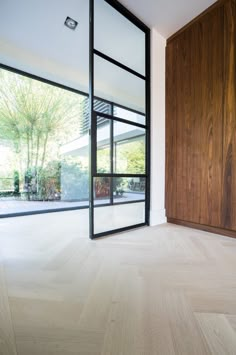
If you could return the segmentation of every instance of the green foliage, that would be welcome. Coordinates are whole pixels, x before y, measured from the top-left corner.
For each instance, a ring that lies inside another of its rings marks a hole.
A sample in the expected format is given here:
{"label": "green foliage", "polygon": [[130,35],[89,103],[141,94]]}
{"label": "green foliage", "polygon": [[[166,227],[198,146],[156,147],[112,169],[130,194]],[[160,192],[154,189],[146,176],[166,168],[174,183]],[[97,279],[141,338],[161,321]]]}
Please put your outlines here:
{"label": "green foliage", "polygon": [[[135,174],[145,174],[145,142],[143,136],[142,136],[137,139],[131,139],[128,141],[123,142],[116,145],[116,161],[115,163],[117,170],[116,172],[120,173]],[[110,172],[110,150],[107,148],[97,150],[97,157],[98,173],[106,173]]]}
{"label": "green foliage", "polygon": [[82,112],[86,103],[84,97],[59,88],[54,87],[32,79],[0,69],[0,137],[1,143],[12,147],[15,153],[15,158],[9,164],[9,168],[12,164],[18,172],[14,177],[14,190],[19,192],[22,188],[29,199],[50,199],[58,192],[52,192],[60,190],[60,185],[59,176],[60,172],[59,161],[61,160],[60,151],[60,146],[79,137],[83,118]]}
{"label": "green foliage", "polygon": [[109,173],[110,171],[110,149],[106,147],[102,148],[97,150],[97,171],[100,173]]}
{"label": "green foliage", "polygon": [[59,150],[59,144],[78,137],[80,128],[81,120],[80,112],[83,99],[80,96],[26,77],[11,73],[0,69],[0,139],[11,143],[17,155],[21,174],[24,175],[24,171],[28,169],[42,169],[46,163],[58,156]]}
{"label": "green foliage", "polygon": [[137,140],[131,140],[128,142],[122,143],[118,145],[117,144],[116,155],[118,172],[120,173],[141,174],[145,174],[145,143],[141,136],[141,139]]}
{"label": "green foliage", "polygon": [[62,199],[68,201],[87,200],[89,197],[89,180],[88,169],[82,166],[82,163],[76,158],[68,157],[62,161],[61,168],[61,179]]}
{"label": "green foliage", "polygon": [[60,184],[61,164],[57,161],[50,161],[45,168],[41,168],[38,172],[37,181],[37,199],[47,201],[60,199]]}
{"label": "green foliage", "polygon": [[13,192],[13,179],[11,178],[0,178],[0,191],[1,195],[5,195],[10,193],[11,195]]}
{"label": "green foliage", "polygon": [[[43,83],[29,78],[0,69],[0,138],[1,142],[14,150],[14,157],[9,165],[12,178],[8,181],[4,181],[4,186],[11,183],[14,193],[18,194],[22,188],[28,199],[45,200],[52,200],[59,199],[63,194],[63,199],[72,200],[88,199],[89,178],[86,159],[72,158],[66,158],[61,163],[60,146],[69,142],[79,137],[84,117],[82,113],[87,101],[81,96]],[[126,173],[141,174],[145,173],[145,142],[142,136],[123,142],[117,142],[115,151],[116,155],[115,165],[118,173]],[[97,152],[98,171],[103,173],[110,172],[110,151],[106,146]],[[121,195],[128,184],[126,179],[115,179],[114,184],[114,191]]]}
{"label": "green foliage", "polygon": [[14,184],[14,192],[15,194],[19,194],[20,180],[19,173],[18,171],[14,171],[14,178],[13,176]]}

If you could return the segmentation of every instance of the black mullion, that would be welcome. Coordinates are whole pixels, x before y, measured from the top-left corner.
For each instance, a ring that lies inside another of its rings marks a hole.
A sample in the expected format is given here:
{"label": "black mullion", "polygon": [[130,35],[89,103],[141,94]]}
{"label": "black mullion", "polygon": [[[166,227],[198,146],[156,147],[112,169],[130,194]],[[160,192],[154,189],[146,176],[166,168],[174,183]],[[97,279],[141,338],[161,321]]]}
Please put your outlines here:
{"label": "black mullion", "polygon": [[[131,137],[133,138],[126,138],[119,140],[120,141],[117,143],[122,144],[125,142],[126,142],[130,140],[133,140],[140,137],[145,137],[146,135],[146,131],[147,131],[145,128],[145,133],[143,134],[136,134],[138,135]],[[146,157],[145,159],[145,164],[146,162]]]}
{"label": "black mullion", "polygon": [[115,171],[117,171],[117,142],[115,142],[114,145],[114,149],[115,163]]}
{"label": "black mullion", "polygon": [[91,151],[92,157],[91,162],[92,160],[91,166],[92,176],[95,176],[97,173],[97,153],[98,149],[97,142],[97,117],[93,110],[92,112],[92,116],[91,133]]}
{"label": "black mullion", "polygon": [[94,0],[90,0],[89,7],[89,19],[90,23],[89,30],[89,96],[90,118],[90,130],[89,155],[90,164],[89,175],[89,181],[90,185],[89,192],[89,235],[92,240],[94,233],[94,175],[94,163],[96,169],[96,153],[94,156],[94,146],[96,147],[94,140],[96,140],[96,124],[93,113],[94,91],[94,56],[93,52],[94,44]]}
{"label": "black mullion", "polygon": [[[29,73],[19,69],[0,63],[0,69],[1,69],[23,76],[30,78],[30,79],[39,81],[52,86],[57,87],[64,90],[69,91],[87,98],[89,97],[89,94],[84,92],[65,85],[55,82],[51,80],[40,77],[34,74]],[[101,98],[97,96],[94,96],[94,99],[101,101],[110,105],[112,104],[115,106],[122,108],[126,110],[140,115],[145,116],[146,115],[141,112],[140,112],[114,102],[114,103],[108,100]]]}
{"label": "black mullion", "polygon": [[146,135],[146,172],[147,176],[146,183],[146,198],[145,217],[145,221],[149,226],[150,222],[150,185],[151,163],[151,157],[150,142],[151,136],[150,132],[151,124],[151,76],[150,53],[150,31],[149,29],[146,33],[145,39],[145,43],[146,73],[146,89],[145,93],[146,99],[146,122],[147,126]]}
{"label": "black mullion", "polygon": [[101,52],[95,49],[93,51],[94,54],[120,68],[141,79],[143,80],[147,79],[143,75],[137,72],[123,64]]}
{"label": "black mullion", "polygon": [[142,227],[147,226],[147,223],[139,223],[141,224],[131,225],[133,226],[128,226],[126,227],[113,230],[100,233],[94,234],[94,239],[103,237],[108,236],[112,234],[119,233],[131,230],[133,229]]}
{"label": "black mullion", "polygon": [[145,203],[145,199],[139,200],[134,200],[122,202],[114,202],[113,206],[111,203],[98,204],[94,205],[95,210],[96,208],[107,207],[114,206],[125,205],[132,204],[141,203]]}
{"label": "black mullion", "polygon": [[88,97],[88,94],[79,90],[73,88],[59,83],[55,82],[51,80],[40,77],[34,74],[29,73],[19,69],[14,68],[10,66],[0,63],[0,69],[3,69],[10,72],[14,73],[18,75],[21,75],[30,79],[32,79],[52,86],[57,87],[61,89],[69,91],[82,96]]}
{"label": "black mullion", "polygon": [[[137,114],[145,117],[145,114],[144,113],[125,106],[117,103],[116,102],[112,102],[106,99],[96,96],[94,96],[94,100],[95,99],[105,102],[104,103],[110,104],[109,105],[113,104],[113,105],[126,110]],[[88,94],[84,93],[83,94],[84,96],[88,96]]]}
{"label": "black mullion", "polygon": [[89,205],[85,205],[83,206],[73,207],[63,208],[45,209],[32,211],[18,212],[12,213],[0,214],[0,219],[9,218],[21,217],[26,216],[36,215],[63,212],[68,212],[86,209],[90,208],[89,207]]}
{"label": "black mullion", "polygon": [[115,9],[128,20],[132,23],[142,31],[146,33],[149,29],[144,23],[131,12],[118,1],[110,0],[105,0],[105,2],[106,2]]}
{"label": "black mullion", "polygon": [[135,110],[131,108],[129,108],[125,106],[120,104],[114,103],[114,106],[118,107],[125,110],[132,112],[145,117],[145,114],[144,113],[137,110]]}
{"label": "black mullion", "polygon": [[103,177],[122,178],[148,178],[148,175],[146,174],[133,174],[127,173],[128,174],[121,173],[123,174],[119,173],[113,173],[115,174],[107,173],[97,173],[93,176],[96,177]]}
{"label": "black mullion", "polygon": [[130,125],[141,128],[146,129],[147,127],[148,126],[144,125],[131,121],[118,117],[115,117],[111,115],[99,112],[100,111],[94,111],[94,113],[98,116],[102,117],[115,121]]}
{"label": "black mullion", "polygon": [[[112,119],[110,122],[110,139],[111,137],[110,144],[110,150],[111,168],[111,173],[114,174],[114,123]],[[112,206],[114,202],[113,195],[113,188],[114,184],[113,182],[113,178],[110,178],[110,196]],[[113,117],[114,111],[114,107],[112,102],[111,107],[111,114]]]}

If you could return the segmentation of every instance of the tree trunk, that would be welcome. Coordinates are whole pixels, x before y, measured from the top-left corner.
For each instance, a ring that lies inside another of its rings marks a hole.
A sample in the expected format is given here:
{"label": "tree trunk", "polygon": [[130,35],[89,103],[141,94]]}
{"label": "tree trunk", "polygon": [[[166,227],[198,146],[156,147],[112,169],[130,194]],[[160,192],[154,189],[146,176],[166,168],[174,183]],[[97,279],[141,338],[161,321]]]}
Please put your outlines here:
{"label": "tree trunk", "polygon": [[[27,131],[27,174],[29,173],[30,163],[30,145],[29,138],[29,134]],[[29,201],[30,199],[30,190],[29,192],[30,188],[29,180],[27,177],[27,197]]]}
{"label": "tree trunk", "polygon": [[46,155],[46,151],[48,139],[48,133],[46,133],[46,136],[44,142],[43,148],[43,152],[41,164],[41,169],[43,169],[45,161]]}

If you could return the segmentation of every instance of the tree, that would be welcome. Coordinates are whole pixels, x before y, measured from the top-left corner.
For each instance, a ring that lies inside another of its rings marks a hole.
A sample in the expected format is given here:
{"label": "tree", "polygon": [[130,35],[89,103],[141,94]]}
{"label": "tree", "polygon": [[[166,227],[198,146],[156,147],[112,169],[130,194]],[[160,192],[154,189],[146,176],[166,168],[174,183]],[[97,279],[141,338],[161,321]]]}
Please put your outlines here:
{"label": "tree", "polygon": [[141,174],[145,174],[145,142],[142,136],[138,138],[140,139],[136,140],[131,140],[127,142],[117,145],[116,150],[116,154],[117,168],[119,173]]}
{"label": "tree", "polygon": [[17,156],[19,166],[18,169],[23,177],[25,173],[33,170],[37,172],[42,171],[46,163],[53,159],[58,158],[60,143],[66,142],[78,137],[80,133],[81,119],[81,111],[83,110],[84,100],[82,96],[52,86],[20,75],[11,73],[1,69],[0,72],[0,139],[10,142]]}

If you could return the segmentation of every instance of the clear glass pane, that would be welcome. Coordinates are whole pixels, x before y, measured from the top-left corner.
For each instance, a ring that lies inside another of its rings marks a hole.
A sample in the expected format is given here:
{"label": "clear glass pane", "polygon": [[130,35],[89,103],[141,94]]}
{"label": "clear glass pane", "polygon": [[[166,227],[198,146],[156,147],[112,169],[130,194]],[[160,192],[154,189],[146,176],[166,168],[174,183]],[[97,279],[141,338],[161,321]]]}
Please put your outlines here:
{"label": "clear glass pane", "polygon": [[95,96],[105,100],[107,100],[123,106],[140,112],[145,114],[145,81],[126,71],[118,67],[96,55],[94,57],[94,88]]}
{"label": "clear glass pane", "polygon": [[135,126],[118,122],[114,122],[114,159],[115,173],[126,174],[145,174],[145,129],[140,128]]}
{"label": "clear glass pane", "polygon": [[146,124],[146,117],[143,115],[117,106],[114,106],[114,111],[113,113],[115,117],[117,117],[125,119],[132,122],[138,123],[144,125]]}
{"label": "clear glass pane", "polygon": [[111,179],[108,177],[96,177],[98,178],[94,178],[94,203],[95,205],[108,204],[111,202],[110,199],[111,193],[110,195],[111,189]]}
{"label": "clear glass pane", "polygon": [[97,172],[100,173],[110,173],[111,171],[111,166],[110,147],[111,138],[110,133],[111,133],[110,129],[111,121],[102,117],[97,117]]}
{"label": "clear glass pane", "polygon": [[97,234],[122,228],[143,223],[145,223],[145,202],[140,202],[142,203],[137,203],[121,205],[117,205],[104,207],[94,208],[94,233]]}
{"label": "clear glass pane", "polygon": [[19,213],[75,207],[88,206],[89,190],[89,177],[88,173],[89,159],[89,139],[87,125],[87,97],[64,90],[5,70],[0,68],[0,207],[1,214]]}
{"label": "clear glass pane", "polygon": [[111,114],[112,112],[111,108],[111,104],[103,101],[103,100],[98,99],[94,99],[94,108],[93,106],[94,111],[100,112],[106,114]]}
{"label": "clear glass pane", "polygon": [[118,177],[120,178],[113,178],[113,193],[114,203],[118,203],[129,202],[134,201],[145,200],[146,180],[145,178],[124,178]]}
{"label": "clear glass pane", "polygon": [[145,33],[127,19],[110,5],[103,0],[95,0],[95,16],[94,21],[95,49],[100,51],[145,76]]}

